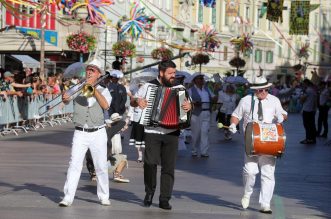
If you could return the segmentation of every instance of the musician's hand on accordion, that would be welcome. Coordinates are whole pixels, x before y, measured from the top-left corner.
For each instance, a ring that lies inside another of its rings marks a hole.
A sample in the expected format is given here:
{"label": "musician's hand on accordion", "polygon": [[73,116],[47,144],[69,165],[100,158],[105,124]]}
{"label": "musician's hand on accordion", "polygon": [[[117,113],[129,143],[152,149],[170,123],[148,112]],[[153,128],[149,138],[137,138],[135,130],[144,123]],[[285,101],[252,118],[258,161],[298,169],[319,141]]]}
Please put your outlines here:
{"label": "musician's hand on accordion", "polygon": [[192,109],[192,105],[190,101],[186,99],[185,99],[182,105],[181,104],[182,109],[186,112],[190,111]]}
{"label": "musician's hand on accordion", "polygon": [[147,100],[143,98],[138,98],[136,99],[137,105],[137,106],[141,108],[142,109],[146,108],[148,104]]}

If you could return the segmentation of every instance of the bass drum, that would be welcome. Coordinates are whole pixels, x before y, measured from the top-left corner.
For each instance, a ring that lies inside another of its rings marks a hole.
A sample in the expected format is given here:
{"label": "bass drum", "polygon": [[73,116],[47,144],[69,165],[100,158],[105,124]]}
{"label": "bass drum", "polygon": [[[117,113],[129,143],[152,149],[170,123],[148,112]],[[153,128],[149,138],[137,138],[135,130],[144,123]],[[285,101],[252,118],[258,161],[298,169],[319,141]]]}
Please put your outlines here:
{"label": "bass drum", "polygon": [[245,149],[247,156],[260,155],[270,155],[278,157],[282,156],[285,150],[285,146],[286,136],[282,124],[260,124],[255,122],[251,122],[246,126],[245,135]]}

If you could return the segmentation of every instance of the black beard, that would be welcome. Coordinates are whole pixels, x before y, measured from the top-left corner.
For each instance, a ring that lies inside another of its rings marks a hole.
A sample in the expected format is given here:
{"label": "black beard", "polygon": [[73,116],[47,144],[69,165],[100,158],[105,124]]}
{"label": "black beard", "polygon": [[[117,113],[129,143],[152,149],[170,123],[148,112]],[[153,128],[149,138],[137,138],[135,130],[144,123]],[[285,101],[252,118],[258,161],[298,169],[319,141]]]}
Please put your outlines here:
{"label": "black beard", "polygon": [[161,78],[161,81],[164,86],[168,87],[172,87],[173,85],[173,83],[169,80],[164,79],[166,78]]}

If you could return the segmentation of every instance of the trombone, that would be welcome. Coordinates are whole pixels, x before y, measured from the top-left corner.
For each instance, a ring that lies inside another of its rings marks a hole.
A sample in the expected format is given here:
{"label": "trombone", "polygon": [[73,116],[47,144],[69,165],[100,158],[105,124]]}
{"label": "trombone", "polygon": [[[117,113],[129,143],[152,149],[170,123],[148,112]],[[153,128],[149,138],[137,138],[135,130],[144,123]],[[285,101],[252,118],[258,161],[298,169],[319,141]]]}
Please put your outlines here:
{"label": "trombone", "polygon": [[[90,97],[94,96],[95,86],[99,84],[111,75],[107,74],[104,74],[106,75],[101,76],[94,85],[88,84],[86,80],[82,81],[81,83],[77,84],[65,91],[69,94],[69,95],[72,101],[73,100],[78,96],[81,94],[86,97]],[[57,106],[62,103],[62,94],[60,94],[53,99],[47,102],[38,109],[39,115],[40,116],[44,115],[45,114],[49,111],[53,109]],[[152,63],[148,65],[136,68],[123,73],[125,75],[154,66],[159,64],[163,61],[157,61],[159,62]],[[173,57],[169,60],[173,60],[187,56],[190,53],[186,52]],[[56,104],[52,104],[52,103],[57,100],[58,101]]]}

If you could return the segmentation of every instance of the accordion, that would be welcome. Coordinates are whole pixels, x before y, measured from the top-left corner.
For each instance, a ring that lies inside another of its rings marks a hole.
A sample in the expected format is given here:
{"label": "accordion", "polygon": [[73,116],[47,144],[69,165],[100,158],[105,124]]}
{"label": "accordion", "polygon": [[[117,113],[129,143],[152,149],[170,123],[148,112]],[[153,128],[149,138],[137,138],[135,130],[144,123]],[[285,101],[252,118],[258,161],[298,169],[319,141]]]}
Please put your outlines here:
{"label": "accordion", "polygon": [[143,109],[141,116],[140,123],[145,126],[149,126],[160,127],[171,129],[182,129],[190,126],[190,122],[191,112],[185,112],[181,107],[181,106],[185,99],[189,100],[189,96],[184,86],[166,87],[158,86],[153,84],[149,84],[147,88],[146,98],[147,102],[147,107]]}

